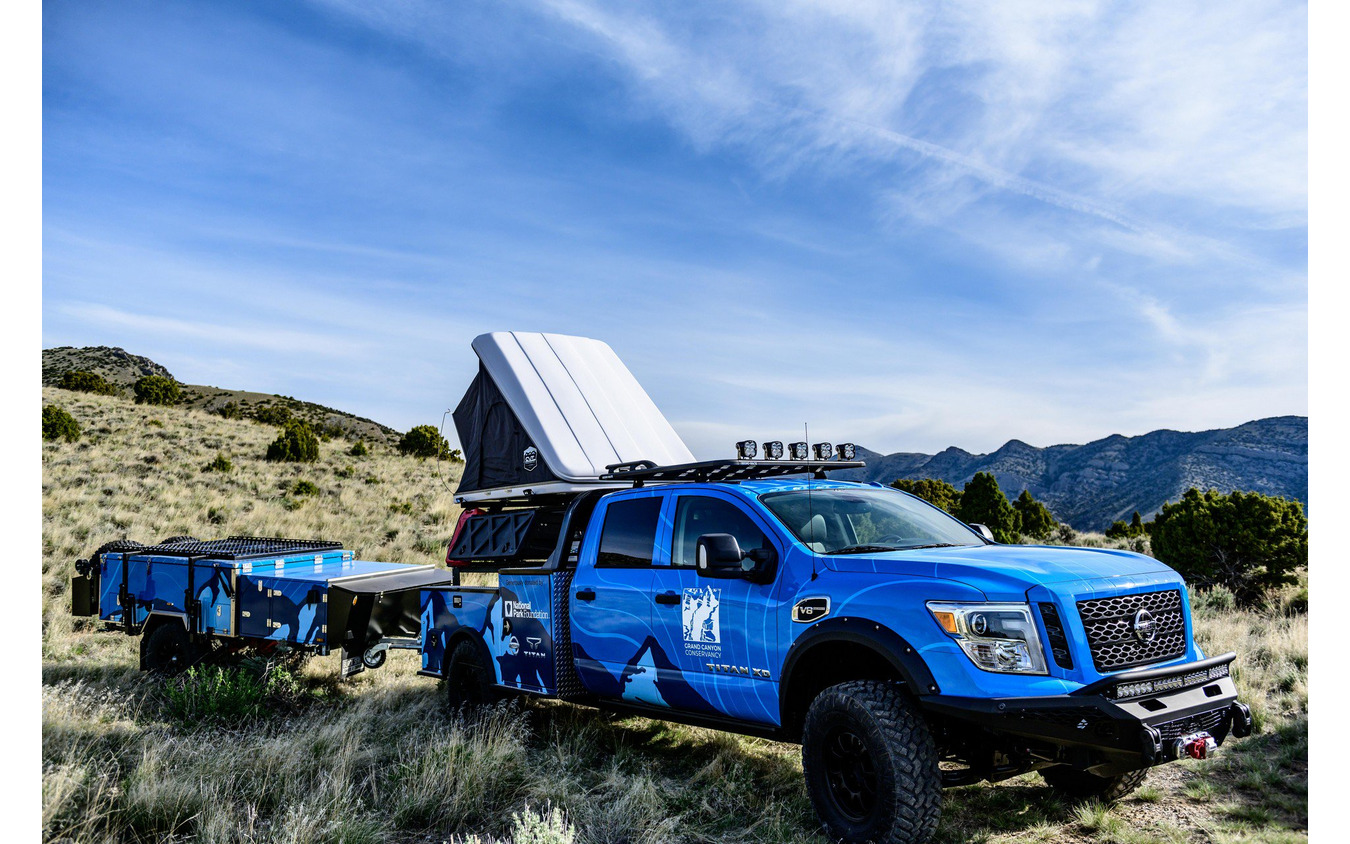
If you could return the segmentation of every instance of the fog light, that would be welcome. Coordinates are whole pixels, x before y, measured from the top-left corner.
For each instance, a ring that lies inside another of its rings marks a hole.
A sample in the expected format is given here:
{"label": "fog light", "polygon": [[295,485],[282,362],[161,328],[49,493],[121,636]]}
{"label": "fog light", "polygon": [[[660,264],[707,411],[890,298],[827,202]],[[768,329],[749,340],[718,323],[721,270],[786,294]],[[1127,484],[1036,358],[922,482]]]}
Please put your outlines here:
{"label": "fog light", "polygon": [[814,444],[813,449],[816,460],[821,461],[829,460],[833,452],[833,447],[831,443],[825,442]]}
{"label": "fog light", "polygon": [[754,460],[758,453],[758,444],[752,440],[744,440],[736,443],[736,447],[739,458],[745,460]]}
{"label": "fog light", "polygon": [[779,460],[783,459],[784,449],[784,444],[780,441],[768,441],[763,444],[765,457],[766,459]]}
{"label": "fog light", "polygon": [[855,459],[856,455],[856,448],[854,443],[841,443],[836,446],[836,450],[840,460],[851,461]]}
{"label": "fog light", "polygon": [[809,445],[805,442],[795,442],[788,445],[789,451],[790,459],[797,460],[807,460],[809,457]]}

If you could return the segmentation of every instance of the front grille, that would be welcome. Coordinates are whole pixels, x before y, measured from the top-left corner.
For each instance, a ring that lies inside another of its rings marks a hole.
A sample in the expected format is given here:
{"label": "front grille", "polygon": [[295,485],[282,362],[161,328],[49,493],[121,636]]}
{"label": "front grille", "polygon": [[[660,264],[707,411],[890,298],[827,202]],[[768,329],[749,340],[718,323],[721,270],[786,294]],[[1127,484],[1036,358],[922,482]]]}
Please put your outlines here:
{"label": "front grille", "polygon": [[[1081,601],[1077,604],[1095,666],[1100,673],[1163,661],[1183,655],[1186,649],[1185,625],[1180,589]],[[1155,634],[1150,641],[1142,641],[1135,635],[1135,618],[1141,610],[1149,611],[1155,622]]]}
{"label": "front grille", "polygon": [[1207,732],[1213,734],[1223,722],[1227,712],[1227,706],[1185,718],[1154,725],[1159,731],[1164,740],[1173,740],[1200,732]]}

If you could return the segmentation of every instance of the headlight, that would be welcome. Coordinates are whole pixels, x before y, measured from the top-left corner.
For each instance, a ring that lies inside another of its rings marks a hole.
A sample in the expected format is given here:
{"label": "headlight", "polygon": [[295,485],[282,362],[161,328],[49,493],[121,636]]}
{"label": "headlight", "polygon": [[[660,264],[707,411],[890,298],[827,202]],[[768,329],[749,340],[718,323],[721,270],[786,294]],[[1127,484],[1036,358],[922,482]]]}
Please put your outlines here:
{"label": "headlight", "polygon": [[1018,603],[984,603],[962,604],[929,601],[926,605],[941,628],[955,639],[969,658],[982,670],[1001,673],[1047,674],[1047,670],[1041,643],[1033,621],[1029,605]]}

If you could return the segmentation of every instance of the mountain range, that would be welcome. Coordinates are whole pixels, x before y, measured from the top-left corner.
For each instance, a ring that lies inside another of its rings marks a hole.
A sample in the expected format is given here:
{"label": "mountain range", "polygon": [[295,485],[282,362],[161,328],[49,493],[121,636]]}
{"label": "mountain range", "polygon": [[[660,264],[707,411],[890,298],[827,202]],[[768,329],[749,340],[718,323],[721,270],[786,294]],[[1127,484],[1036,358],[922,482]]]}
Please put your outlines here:
{"label": "mountain range", "polygon": [[1165,502],[1177,500],[1189,488],[1254,491],[1308,502],[1308,419],[1299,415],[1262,418],[1232,428],[1195,432],[1160,430],[1137,436],[1114,435],[1082,445],[1056,445],[1040,448],[1015,439],[990,454],[973,454],[953,446],[936,454],[908,453],[881,454],[860,448],[866,469],[832,473],[832,477],[889,483],[897,479],[939,478],[960,487],[978,472],[991,472],[1011,499],[1025,488],[1049,507],[1056,518],[1080,530],[1103,530],[1115,520],[1128,520],[1136,510],[1146,519],[1155,514]]}

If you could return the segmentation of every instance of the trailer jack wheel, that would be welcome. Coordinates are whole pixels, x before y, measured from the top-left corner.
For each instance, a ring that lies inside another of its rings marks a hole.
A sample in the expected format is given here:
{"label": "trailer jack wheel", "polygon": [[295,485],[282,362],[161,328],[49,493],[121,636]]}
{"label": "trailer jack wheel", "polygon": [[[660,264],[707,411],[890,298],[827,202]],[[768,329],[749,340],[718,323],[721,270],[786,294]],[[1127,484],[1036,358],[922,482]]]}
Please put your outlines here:
{"label": "trailer jack wheel", "polygon": [[385,664],[388,652],[388,645],[377,645],[368,649],[363,653],[362,660],[365,667],[369,669],[377,669],[381,667]]}

